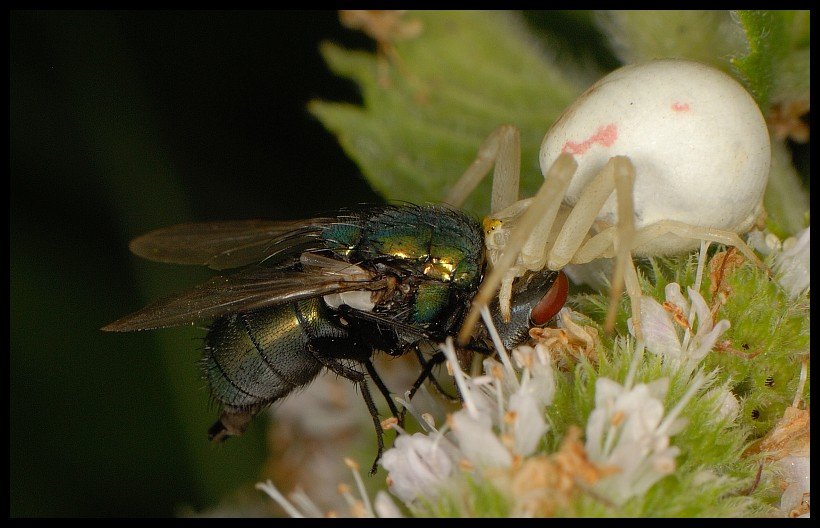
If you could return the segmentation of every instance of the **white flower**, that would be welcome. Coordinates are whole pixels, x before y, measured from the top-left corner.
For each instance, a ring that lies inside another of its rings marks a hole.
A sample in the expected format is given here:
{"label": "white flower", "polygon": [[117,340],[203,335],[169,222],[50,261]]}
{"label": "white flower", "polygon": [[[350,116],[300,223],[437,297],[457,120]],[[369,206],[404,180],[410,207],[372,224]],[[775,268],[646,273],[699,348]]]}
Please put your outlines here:
{"label": "white flower", "polygon": [[549,348],[539,344],[534,348],[527,346],[519,346],[512,352],[517,365],[523,370],[520,392],[529,395],[535,399],[541,407],[545,408],[552,403],[555,393],[556,386]]}
{"label": "white flower", "polygon": [[455,435],[456,441],[463,456],[472,466],[481,468],[494,467],[509,467],[513,461],[510,453],[493,430],[490,422],[473,419],[467,412],[462,410],[451,415],[449,423]]}
{"label": "white flower", "polygon": [[622,504],[631,497],[643,494],[660,479],[675,471],[675,458],[679,453],[679,448],[670,445],[669,437],[682,429],[685,421],[676,419],[683,407],[704,383],[703,376],[697,375],[684,396],[674,409],[665,416],[662,401],[668,389],[668,379],[662,378],[647,384],[639,384],[631,388],[625,387],[607,378],[599,378],[596,383],[595,408],[588,419],[585,446],[589,459],[600,467],[616,467],[619,471],[599,481],[595,486],[596,492],[608,498],[618,505]]}
{"label": "white flower", "polygon": [[545,419],[545,410],[552,402],[555,391],[555,382],[547,349],[541,345],[537,345],[535,349],[525,346],[520,347],[513,351],[513,356],[518,364],[523,370],[521,382],[518,389],[509,397],[509,409],[507,416],[510,422],[510,431],[514,440],[514,452],[523,456],[528,456],[535,451],[544,435],[549,429]]}
{"label": "white flower", "polygon": [[781,472],[787,486],[781,498],[780,509],[786,516],[795,517],[809,516],[810,472],[810,456],[787,456],[776,463]]}
{"label": "white flower", "polygon": [[792,299],[810,290],[810,228],[806,228],[798,233],[793,237],[784,241],[782,245],[782,251],[776,253],[775,260],[778,281]]}
{"label": "white flower", "polygon": [[[649,351],[667,358],[675,365],[693,369],[715,345],[718,339],[730,326],[729,320],[722,320],[713,325],[710,311],[701,294],[691,288],[687,289],[692,308],[680,292],[680,286],[676,283],[671,283],[666,286],[665,292],[667,302],[662,305],[649,296],[641,296],[640,302],[644,339],[646,347]],[[635,336],[631,317],[628,321],[629,332]],[[689,324],[697,328],[693,337],[690,333]],[[697,321],[695,326],[690,310],[694,311]]]}
{"label": "white flower", "polygon": [[810,287],[810,227],[808,227],[782,242],[773,234],[760,231],[754,231],[749,234],[748,241],[756,250],[765,255],[774,254],[774,264],[777,280],[792,299],[809,291]]}
{"label": "white flower", "polygon": [[380,518],[404,518],[401,512],[386,492],[380,490],[376,495],[374,503],[374,508],[376,515]]}
{"label": "white flower", "polygon": [[756,251],[764,255],[768,255],[774,251],[780,251],[782,248],[782,243],[777,236],[770,232],[758,230],[752,230],[747,236],[747,243]]}
{"label": "white flower", "polygon": [[380,463],[388,472],[388,486],[391,492],[406,503],[410,503],[421,497],[435,497],[440,486],[444,484],[452,472],[454,464],[452,458],[443,450],[440,434],[430,436],[420,433],[416,433],[412,435],[401,434],[397,437],[393,447],[384,452]]}
{"label": "white flower", "polygon": [[448,481],[455,486],[456,468],[470,471],[479,477],[512,468],[517,458],[529,456],[535,452],[548,428],[545,417],[547,405],[551,404],[555,390],[555,381],[548,350],[542,346],[518,348],[512,354],[518,367],[516,370],[506,351],[499,351],[503,364],[491,359],[484,360],[485,375],[471,378],[459,368],[451,337],[440,347],[447,357],[463,400],[463,408],[448,416],[446,427],[450,429],[446,435],[428,424],[428,434],[400,435],[392,448],[384,453],[381,464],[388,470],[389,490],[408,505],[420,498],[433,498]]}

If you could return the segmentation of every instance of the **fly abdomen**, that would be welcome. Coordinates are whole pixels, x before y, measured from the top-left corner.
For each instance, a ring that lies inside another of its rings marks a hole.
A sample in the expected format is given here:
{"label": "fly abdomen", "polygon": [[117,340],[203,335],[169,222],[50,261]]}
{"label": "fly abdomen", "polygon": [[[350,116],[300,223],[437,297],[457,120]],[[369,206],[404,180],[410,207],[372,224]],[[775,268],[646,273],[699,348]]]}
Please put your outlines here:
{"label": "fly abdomen", "polygon": [[237,314],[219,319],[211,326],[205,339],[204,369],[213,398],[229,408],[244,409],[264,406],[311,382],[320,372],[322,365],[307,348],[309,341],[322,337],[345,337],[346,333],[325,318],[326,308],[321,298],[295,302],[253,312]]}

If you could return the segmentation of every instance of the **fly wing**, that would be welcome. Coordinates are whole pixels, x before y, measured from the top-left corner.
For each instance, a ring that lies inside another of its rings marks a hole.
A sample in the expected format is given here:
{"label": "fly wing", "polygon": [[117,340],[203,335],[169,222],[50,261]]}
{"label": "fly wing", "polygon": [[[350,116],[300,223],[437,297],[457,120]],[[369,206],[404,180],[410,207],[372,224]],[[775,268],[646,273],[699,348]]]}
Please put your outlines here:
{"label": "fly wing", "polygon": [[193,324],[198,321],[216,318],[234,313],[245,312],[302,299],[349,291],[362,290],[374,291],[388,288],[388,281],[383,278],[375,278],[372,273],[352,264],[306,252],[302,257],[303,269],[252,267],[231,275],[214,277],[208,281],[182,293],[153,302],[144,308],[102,328],[106,331],[129,331],[160,328]]}
{"label": "fly wing", "polygon": [[204,265],[216,270],[221,270],[259,263],[282,251],[300,251],[315,244],[315,237],[321,226],[334,221],[328,218],[316,218],[307,220],[289,221],[273,221],[257,220],[191,223],[180,224],[155,230],[134,239],[129,245],[132,252],[146,259],[167,263]]}

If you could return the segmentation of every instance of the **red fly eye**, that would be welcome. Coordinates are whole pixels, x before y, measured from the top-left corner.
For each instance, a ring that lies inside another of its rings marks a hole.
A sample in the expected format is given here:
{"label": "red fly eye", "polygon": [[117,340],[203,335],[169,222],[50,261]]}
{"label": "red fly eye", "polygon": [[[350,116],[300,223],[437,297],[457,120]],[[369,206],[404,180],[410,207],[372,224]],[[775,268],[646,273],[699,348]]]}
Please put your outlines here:
{"label": "red fly eye", "polygon": [[566,302],[568,294],[568,280],[565,274],[560,270],[552,286],[532,310],[530,316],[531,322],[535,325],[540,326],[544,325],[548,322],[559,312]]}

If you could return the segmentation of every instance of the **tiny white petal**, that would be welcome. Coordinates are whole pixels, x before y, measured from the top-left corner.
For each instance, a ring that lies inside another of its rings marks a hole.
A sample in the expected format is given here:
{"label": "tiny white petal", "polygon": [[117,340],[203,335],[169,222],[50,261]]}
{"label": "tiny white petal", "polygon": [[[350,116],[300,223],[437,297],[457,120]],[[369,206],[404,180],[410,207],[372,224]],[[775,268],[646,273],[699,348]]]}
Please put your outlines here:
{"label": "tiny white petal", "polygon": [[379,518],[403,518],[402,513],[385,491],[380,490],[375,497],[374,508],[376,513]]}
{"label": "tiny white petal", "polygon": [[492,390],[494,386],[493,382],[477,384],[471,380],[466,384],[476,411],[475,415],[471,415],[473,419],[482,424],[482,426],[489,429],[493,426],[493,421],[497,415],[496,411],[497,405],[494,397],[488,394],[488,390]]}
{"label": "tiny white petal", "polygon": [[714,397],[715,397],[717,415],[716,417],[721,420],[734,420],[737,416],[740,410],[740,405],[737,399],[732,392],[722,387],[718,387],[709,391],[705,397],[708,399]]}
{"label": "tiny white petal", "polygon": [[487,374],[482,376],[477,376],[471,379],[472,383],[478,386],[488,385],[493,382],[493,378]]}
{"label": "tiny white petal", "polygon": [[804,494],[810,492],[810,457],[806,456],[788,456],[777,462],[777,466],[782,472],[782,476],[788,484],[788,486],[781,497],[780,509],[787,515],[793,510],[797,508],[803,500]]}
{"label": "tiny white petal", "polygon": [[607,412],[603,409],[597,408],[590,413],[586,427],[586,436],[585,449],[590,459],[598,461],[606,459],[603,453],[604,441],[603,436],[606,425]]}
{"label": "tiny white petal", "polygon": [[420,497],[428,497],[434,495],[437,489],[451,474],[454,463],[437,440],[421,433],[416,433],[412,435],[400,435],[396,440],[393,448],[388,450],[382,455],[381,464],[388,472],[392,484],[390,488],[395,495],[404,501],[409,503]]}
{"label": "tiny white petal", "polygon": [[608,412],[614,404],[616,400],[624,391],[623,386],[614,381],[607,378],[599,378],[596,380],[595,399],[595,408]]}
{"label": "tiny white petal", "polygon": [[765,243],[768,248],[768,252],[775,251],[780,251],[782,248],[782,244],[778,237],[772,233],[768,233],[765,237]]}
{"label": "tiny white petal", "polygon": [[686,314],[689,310],[689,304],[681,292],[679,283],[668,283],[665,289],[665,297],[667,301],[676,305]]}
{"label": "tiny white petal", "polygon": [[541,364],[537,362],[531,370],[532,377],[529,384],[529,388],[534,397],[538,399],[540,406],[545,407],[550,406],[554,398],[556,387],[554,373],[551,364]]}
{"label": "tiny white petal", "polygon": [[693,307],[697,316],[698,326],[697,334],[705,334],[712,330],[712,320],[711,313],[705,301],[699,292],[690,287],[687,288],[689,297],[692,301]]}
{"label": "tiny white petal", "polygon": [[763,255],[767,255],[773,250],[767,243],[767,238],[762,230],[752,230],[747,236],[747,244],[755,250]]}
{"label": "tiny white petal", "polygon": [[666,429],[664,434],[670,435],[674,435],[682,431],[686,426],[690,422],[685,418],[678,418],[670,423]]}
{"label": "tiny white petal", "polygon": [[515,366],[522,370],[530,365],[533,360],[534,349],[527,345],[521,345],[512,350],[511,355],[514,361]]}
{"label": "tiny white petal", "polygon": [[516,453],[525,456],[532,454],[535,450],[548,427],[543,416],[543,410],[534,394],[526,394],[522,390],[510,396],[509,408],[516,416],[513,428]]}
{"label": "tiny white petal", "polygon": [[674,324],[669,315],[660,303],[650,297],[642,296],[640,300],[643,333],[646,349],[655,354],[678,361],[682,354],[681,345]]}
{"label": "tiny white petal", "polygon": [[504,446],[487,423],[474,419],[466,412],[462,410],[451,415],[451,427],[457,439],[459,447],[467,459],[477,466],[486,467],[509,467],[512,463],[512,457],[510,453]]}
{"label": "tiny white petal", "polygon": [[775,258],[777,271],[778,281],[781,285],[792,298],[802,294],[810,289],[810,227],[799,232],[796,236],[785,241],[783,245],[783,251],[777,254]]}
{"label": "tiny white petal", "polygon": [[539,363],[545,366],[551,366],[551,355],[547,347],[539,343],[536,345],[535,349]]}
{"label": "tiny white petal", "polygon": [[653,398],[661,401],[665,398],[669,388],[669,383],[670,383],[668,378],[660,378],[650,382],[646,385],[648,392],[651,396]]}
{"label": "tiny white petal", "polygon": [[730,325],[729,321],[724,319],[718,322],[710,332],[704,335],[701,334],[701,329],[699,328],[696,336],[690,344],[687,354],[687,360],[693,362],[698,362],[702,359],[714,348],[715,344],[719,338],[725,331],[729,329]]}

